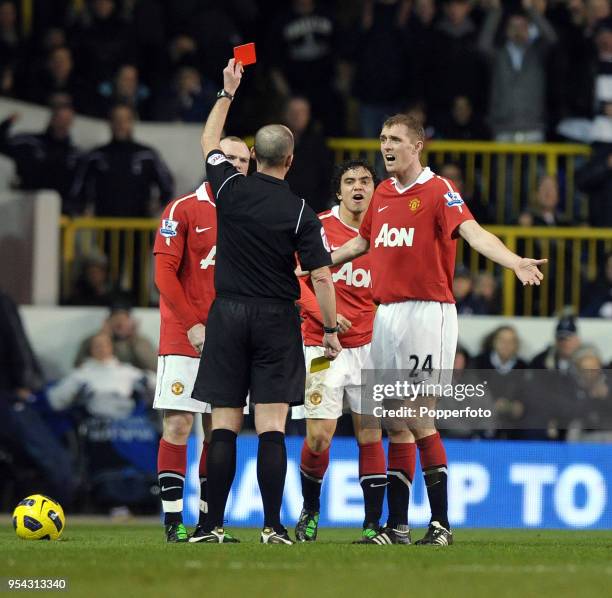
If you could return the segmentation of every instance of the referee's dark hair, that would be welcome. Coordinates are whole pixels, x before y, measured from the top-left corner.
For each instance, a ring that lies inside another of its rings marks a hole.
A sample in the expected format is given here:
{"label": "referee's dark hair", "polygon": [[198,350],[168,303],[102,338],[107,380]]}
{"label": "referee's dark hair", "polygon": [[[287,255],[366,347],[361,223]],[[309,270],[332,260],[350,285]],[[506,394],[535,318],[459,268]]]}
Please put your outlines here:
{"label": "referee's dark hair", "polygon": [[259,129],[255,135],[254,150],[257,163],[269,167],[274,167],[286,165],[287,160],[293,155],[294,145],[294,140],[293,135],[289,129],[283,125],[274,124],[265,126]]}
{"label": "referee's dark hair", "polygon": [[340,201],[338,197],[340,193],[341,182],[343,175],[349,170],[363,168],[371,173],[375,188],[380,181],[373,166],[366,159],[350,159],[336,165],[332,176],[331,185],[331,193],[336,203]]}

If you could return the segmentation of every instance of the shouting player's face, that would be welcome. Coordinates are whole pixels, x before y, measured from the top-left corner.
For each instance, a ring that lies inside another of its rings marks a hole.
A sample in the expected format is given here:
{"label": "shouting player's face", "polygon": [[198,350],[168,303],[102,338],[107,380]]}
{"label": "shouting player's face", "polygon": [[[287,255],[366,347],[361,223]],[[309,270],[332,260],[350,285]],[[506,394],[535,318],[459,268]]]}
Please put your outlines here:
{"label": "shouting player's face", "polygon": [[415,163],[419,163],[419,155],[423,147],[423,142],[417,139],[415,135],[408,128],[402,124],[396,124],[388,127],[384,127],[380,135],[381,151],[388,174],[393,175],[399,175],[414,167]]}
{"label": "shouting player's face", "polygon": [[250,152],[247,145],[244,142],[226,138],[221,141],[220,145],[221,149],[233,166],[241,173],[245,175],[248,173],[248,170],[250,158]]}
{"label": "shouting player's face", "polygon": [[374,183],[372,175],[369,170],[363,167],[348,170],[341,176],[339,199],[344,208],[355,215],[365,213],[369,205],[374,189]]}

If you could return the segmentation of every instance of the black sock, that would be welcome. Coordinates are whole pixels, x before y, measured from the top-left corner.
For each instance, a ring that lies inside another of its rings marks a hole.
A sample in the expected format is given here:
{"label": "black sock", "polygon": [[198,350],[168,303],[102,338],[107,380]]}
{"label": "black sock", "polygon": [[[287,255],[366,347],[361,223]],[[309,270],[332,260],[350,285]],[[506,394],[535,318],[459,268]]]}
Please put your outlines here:
{"label": "black sock", "polygon": [[184,476],[174,471],[160,471],[158,474],[158,482],[160,490],[160,496],[162,503],[164,514],[164,524],[167,525],[174,523],[182,523],[183,498],[184,486]]}
{"label": "black sock", "polygon": [[273,528],[279,532],[282,528],[280,516],[287,466],[287,458],[284,433],[277,431],[272,431],[259,434],[259,440],[257,460],[257,476],[264,509],[264,526]]}
{"label": "black sock", "polygon": [[369,475],[360,477],[360,484],[364,495],[365,517],[363,527],[370,523],[378,524],[381,518],[383,505],[387,483],[387,478],[384,473],[379,475]]}
{"label": "black sock", "polygon": [[212,432],[210,445],[208,449],[207,460],[207,475],[209,483],[207,490],[208,506],[208,516],[206,520],[206,528],[210,530],[215,527],[223,527],[226,503],[234,479],[236,467],[236,433],[227,429],[217,429]]}
{"label": "black sock", "polygon": [[303,508],[312,513],[316,513],[320,512],[320,497],[323,479],[314,477],[310,474],[306,473],[300,468],[301,483],[303,499]]}
{"label": "black sock", "polygon": [[206,524],[208,510],[207,495],[207,477],[200,476],[200,497],[199,516],[198,525],[205,526]]}
{"label": "black sock", "polygon": [[448,518],[447,483],[447,466],[441,465],[426,469],[423,472],[431,510],[431,521],[437,521],[447,529],[450,529]]}
{"label": "black sock", "polygon": [[387,492],[388,516],[387,525],[393,528],[399,525],[408,525],[408,509],[411,486],[411,481],[408,477],[407,472],[400,470],[395,470],[389,469],[387,472],[387,481],[388,479]]}

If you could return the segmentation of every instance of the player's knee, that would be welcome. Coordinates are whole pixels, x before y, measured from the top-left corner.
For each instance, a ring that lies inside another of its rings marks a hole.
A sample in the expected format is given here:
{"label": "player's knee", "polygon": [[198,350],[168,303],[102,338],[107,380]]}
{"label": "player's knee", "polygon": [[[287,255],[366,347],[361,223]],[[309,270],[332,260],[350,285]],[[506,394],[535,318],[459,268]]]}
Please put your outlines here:
{"label": "player's knee", "polygon": [[361,429],[356,432],[356,438],[359,445],[370,444],[378,442],[382,439],[382,433],[380,429]]}
{"label": "player's knee", "polygon": [[317,426],[307,431],[307,441],[309,448],[315,452],[319,452],[327,450],[330,447],[334,430],[327,427]]}
{"label": "player's knee", "polygon": [[388,430],[388,435],[390,442],[395,443],[411,443],[415,442],[415,437],[411,431],[407,429],[402,429],[398,430]]}
{"label": "player's knee", "polygon": [[186,412],[173,412],[164,414],[163,425],[163,438],[167,441],[174,444],[185,444],[190,434],[193,422],[193,414]]}
{"label": "player's knee", "polygon": [[413,436],[417,440],[433,435],[437,433],[437,429],[434,426],[430,427],[416,428],[411,430]]}

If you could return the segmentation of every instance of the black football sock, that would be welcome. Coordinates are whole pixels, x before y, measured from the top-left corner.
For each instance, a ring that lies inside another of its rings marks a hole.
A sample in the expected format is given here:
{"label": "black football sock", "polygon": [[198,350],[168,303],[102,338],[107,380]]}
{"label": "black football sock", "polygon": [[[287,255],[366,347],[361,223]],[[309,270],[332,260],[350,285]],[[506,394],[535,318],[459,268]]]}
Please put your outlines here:
{"label": "black football sock", "polygon": [[215,527],[223,527],[226,504],[235,475],[236,465],[236,433],[227,429],[217,429],[212,432],[210,445],[208,449],[207,460],[208,484],[207,488],[208,506],[208,515],[206,519],[205,529],[209,530]]}
{"label": "black football sock", "polygon": [[287,468],[287,457],[285,443],[285,435],[278,431],[270,431],[259,434],[259,440],[257,460],[257,476],[264,509],[264,527],[271,527],[277,531],[282,530],[280,515]]}

